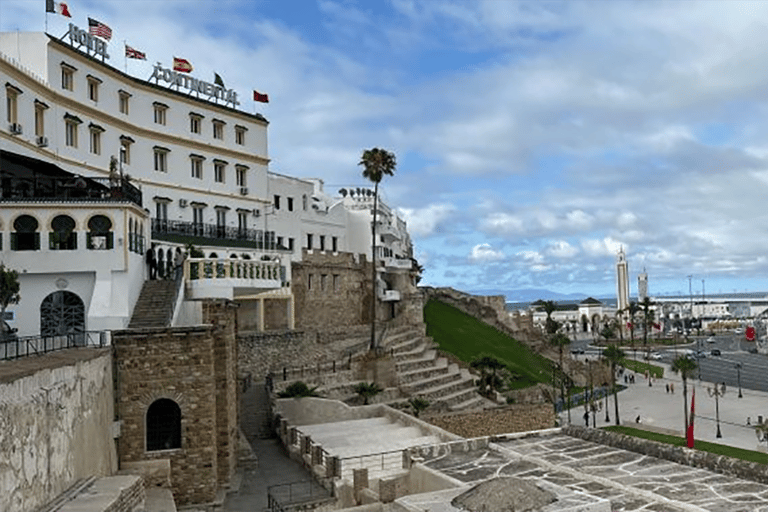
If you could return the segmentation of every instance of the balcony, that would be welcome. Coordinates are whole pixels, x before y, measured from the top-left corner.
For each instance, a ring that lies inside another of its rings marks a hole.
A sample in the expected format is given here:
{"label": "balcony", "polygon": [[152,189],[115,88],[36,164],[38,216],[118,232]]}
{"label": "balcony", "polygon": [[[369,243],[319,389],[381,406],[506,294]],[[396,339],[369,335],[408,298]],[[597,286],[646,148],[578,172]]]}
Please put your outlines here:
{"label": "balcony", "polygon": [[41,175],[26,177],[3,175],[0,179],[0,202],[130,202],[142,207],[142,194],[140,190],[125,179],[98,178],[77,176],[67,177],[54,177]]}
{"label": "balcony", "polygon": [[280,261],[267,261],[234,259],[200,258],[190,258],[184,262],[184,273],[187,289],[187,297],[192,299],[213,298],[223,298],[232,299],[237,295],[258,293],[281,288],[283,284]]}
{"label": "balcony", "polygon": [[401,300],[400,292],[397,290],[380,290],[379,294],[379,298],[382,302],[399,301]]}
{"label": "balcony", "polygon": [[393,226],[389,224],[378,223],[377,230],[377,234],[380,235],[385,242],[392,242],[400,239],[401,235],[399,231]]}
{"label": "balcony", "polygon": [[385,257],[383,260],[386,271],[408,271],[412,269],[412,259],[406,259],[390,257]]}
{"label": "balcony", "polygon": [[266,232],[261,230],[210,224],[152,218],[152,239],[175,243],[188,244],[199,246],[217,246],[247,248],[276,251],[283,251],[290,252],[287,248],[277,245],[275,233],[270,231]]}

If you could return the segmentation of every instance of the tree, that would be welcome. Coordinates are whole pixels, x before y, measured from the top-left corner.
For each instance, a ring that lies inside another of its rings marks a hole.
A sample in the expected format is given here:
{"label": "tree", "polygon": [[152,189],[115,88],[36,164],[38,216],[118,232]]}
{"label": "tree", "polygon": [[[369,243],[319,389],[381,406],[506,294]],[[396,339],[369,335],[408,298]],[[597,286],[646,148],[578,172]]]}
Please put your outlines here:
{"label": "tree", "polygon": [[413,397],[408,400],[409,405],[410,405],[413,411],[414,416],[418,418],[421,411],[425,410],[429,407],[430,403],[428,400],[422,397]]}
{"label": "tree", "polygon": [[654,312],[650,308],[653,303],[650,298],[646,296],[641,304],[642,309],[643,313],[643,345],[647,352],[647,336],[649,327],[653,324],[654,316]]}
{"label": "tree", "polygon": [[635,316],[640,310],[640,306],[635,302],[630,302],[626,310],[629,316],[630,334],[632,346],[634,350],[634,338]]}
{"label": "tree", "polygon": [[547,315],[545,327],[546,333],[552,335],[558,330],[559,326],[558,322],[552,319],[552,313],[557,310],[557,302],[550,300],[544,301],[540,301],[540,307]]}
{"label": "tree", "polygon": [[377,222],[378,200],[378,188],[379,184],[385,175],[393,176],[396,168],[396,159],[394,154],[386,150],[378,148],[364,150],[359,165],[364,166],[363,177],[374,183],[374,201],[372,227],[372,252],[371,256],[372,272],[371,329],[370,350],[375,350],[376,346],[375,330],[376,326],[377,294],[376,258],[377,238],[376,231]]}
{"label": "tree", "polygon": [[[559,356],[559,367],[562,378],[560,379],[561,385],[561,399],[565,405],[565,393],[564,386],[570,388],[570,379],[566,374],[563,363],[563,357],[564,347],[570,344],[571,342],[570,338],[566,335],[562,333],[554,333],[549,340],[550,345],[556,346],[558,348]],[[570,402],[568,405],[569,422],[570,420]]]}
{"label": "tree", "polygon": [[297,381],[288,386],[284,391],[278,393],[278,398],[291,398],[314,397],[320,396],[317,392],[317,386],[311,388],[305,383],[301,381]]}
{"label": "tree", "polygon": [[470,364],[470,366],[481,371],[481,376],[479,384],[480,392],[485,396],[490,396],[495,391],[501,388],[502,384],[502,379],[498,376],[497,371],[506,368],[504,364],[494,357],[485,355],[474,359]]}
{"label": "tree", "polygon": [[617,398],[616,375],[616,368],[625,357],[625,353],[621,349],[614,345],[604,349],[602,354],[610,368],[611,378],[611,383],[614,395],[615,413],[615,424],[620,425],[618,401]]}
{"label": "tree", "polygon": [[698,367],[697,362],[687,355],[681,355],[673,360],[671,368],[676,374],[680,374],[683,382],[684,415],[684,420],[685,422],[683,432],[686,432],[689,423],[688,419],[687,396],[687,380],[693,376],[694,372]]}
{"label": "tree", "polygon": [[354,386],[354,390],[358,395],[362,397],[364,401],[364,405],[368,405],[371,398],[377,395],[384,390],[379,385],[374,382],[368,383],[364,382],[360,382]]}
{"label": "tree", "polygon": [[4,318],[6,309],[9,305],[18,304],[21,298],[19,293],[20,289],[19,275],[17,271],[9,269],[3,264],[0,264],[0,318]]}

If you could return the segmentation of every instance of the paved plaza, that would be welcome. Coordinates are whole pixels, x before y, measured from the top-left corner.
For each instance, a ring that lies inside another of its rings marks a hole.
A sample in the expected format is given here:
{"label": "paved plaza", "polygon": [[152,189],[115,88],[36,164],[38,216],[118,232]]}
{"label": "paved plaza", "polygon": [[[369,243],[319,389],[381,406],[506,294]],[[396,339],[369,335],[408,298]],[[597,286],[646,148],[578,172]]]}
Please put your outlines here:
{"label": "paved plaza", "polygon": [[[725,395],[719,398],[720,427],[722,438],[717,439],[716,408],[715,398],[709,395],[707,388],[712,388],[714,384],[693,379],[688,381],[688,411],[690,412],[691,396],[695,388],[695,413],[694,430],[696,439],[752,450],[766,451],[766,442],[759,443],[752,427],[747,425],[747,417],[753,426],[761,415],[765,421],[768,416],[768,393],[743,389],[740,399],[737,387],[726,387]],[[648,381],[640,374],[635,374],[635,384],[628,384],[627,389],[619,393],[620,418],[623,425],[635,426],[635,420],[639,415],[642,426],[683,437],[683,387],[681,378],[670,370],[669,365],[654,362],[655,365],[664,367],[664,379],[653,379],[652,386],[648,387]],[[584,410],[582,406],[571,409],[571,423],[584,426]],[[597,413],[596,427],[609,425],[605,421],[605,409]],[[613,395],[609,399],[610,424],[615,425]],[[667,391],[667,384],[674,384],[674,393]],[[563,413],[561,417],[562,424],[567,423],[567,414]]]}

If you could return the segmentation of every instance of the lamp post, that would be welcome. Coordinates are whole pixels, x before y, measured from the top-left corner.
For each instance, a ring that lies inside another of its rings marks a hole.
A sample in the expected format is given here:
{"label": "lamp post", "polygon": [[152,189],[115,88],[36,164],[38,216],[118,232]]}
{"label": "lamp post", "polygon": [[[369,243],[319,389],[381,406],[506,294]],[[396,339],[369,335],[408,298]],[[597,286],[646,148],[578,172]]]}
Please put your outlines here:
{"label": "lamp post", "polygon": [[608,399],[609,391],[608,393],[609,388],[607,383],[605,383],[605,410],[606,414],[605,418],[605,422],[608,423],[610,422],[609,410],[608,403]]}
{"label": "lamp post", "polygon": [[737,363],[736,362],[735,367],[737,370],[737,380],[739,389],[738,398],[742,398],[742,392],[740,380],[740,371],[742,367],[742,363]]}
{"label": "lamp post", "polygon": [[708,393],[710,397],[713,396],[715,397],[716,405],[716,418],[717,428],[716,437],[721,438],[722,436],[720,427],[719,410],[719,397],[724,396],[726,390],[725,383],[720,384],[715,384],[713,388],[707,388]]}

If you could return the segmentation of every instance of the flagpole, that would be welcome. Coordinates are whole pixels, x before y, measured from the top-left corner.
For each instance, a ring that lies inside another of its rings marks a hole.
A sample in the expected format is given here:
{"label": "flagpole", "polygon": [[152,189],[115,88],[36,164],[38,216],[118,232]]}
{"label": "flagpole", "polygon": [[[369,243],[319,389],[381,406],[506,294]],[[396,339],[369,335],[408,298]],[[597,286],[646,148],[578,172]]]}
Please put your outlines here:
{"label": "flagpole", "polygon": [[123,49],[124,59],[125,72],[127,75],[127,52],[126,50],[127,42],[128,41],[124,40],[124,51]]}

